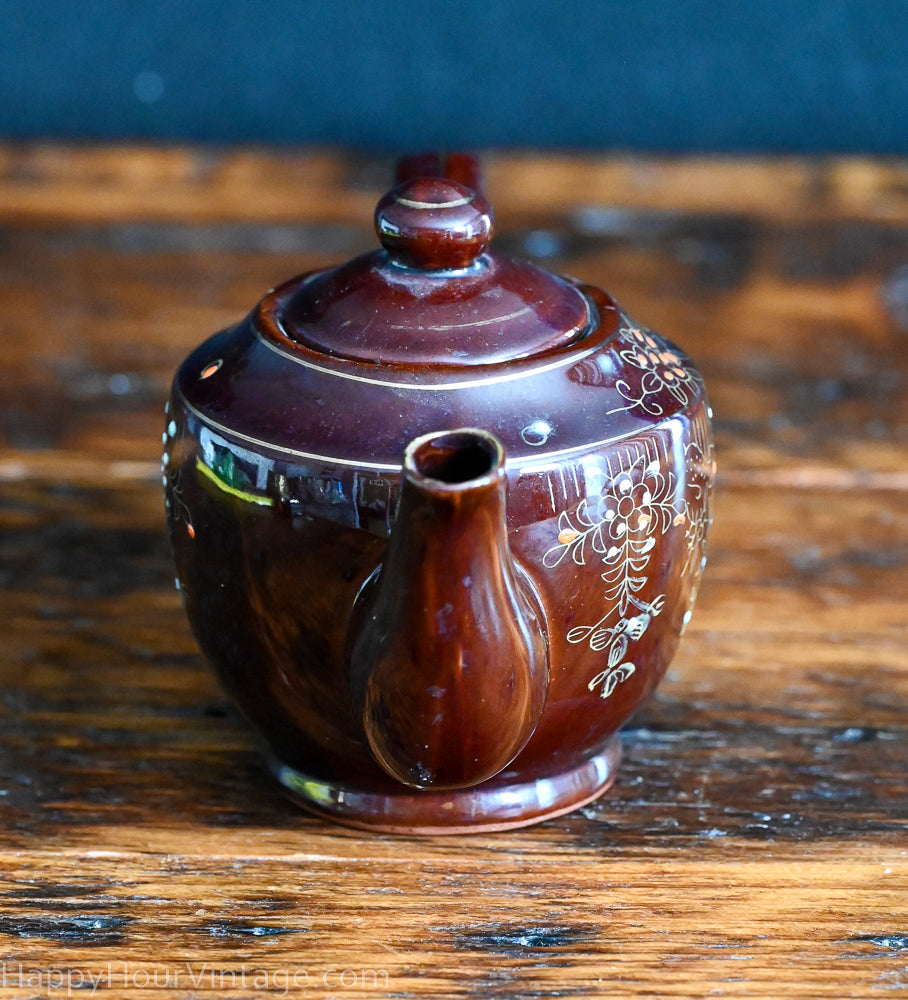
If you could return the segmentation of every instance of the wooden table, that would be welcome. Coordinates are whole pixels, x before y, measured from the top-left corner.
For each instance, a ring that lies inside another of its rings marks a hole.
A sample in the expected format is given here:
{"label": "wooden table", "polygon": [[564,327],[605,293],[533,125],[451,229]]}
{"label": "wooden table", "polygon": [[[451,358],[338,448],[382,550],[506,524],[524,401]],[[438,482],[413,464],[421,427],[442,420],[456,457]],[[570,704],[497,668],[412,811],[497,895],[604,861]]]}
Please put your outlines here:
{"label": "wooden table", "polygon": [[372,247],[371,208],[390,177],[390,161],[329,153],[0,146],[0,582],[2,589],[0,688],[0,997],[119,996],[496,997],[634,996],[879,997],[908,988],[908,163],[847,160],[732,161],[489,155],[486,189],[499,214],[499,245],[609,288],[634,316],[683,344],[701,364],[714,402],[720,471],[709,564],[692,624],[660,692],[625,732],[622,775],[611,795],[574,815],[510,834],[428,839],[362,835],[306,816],[285,802],[267,776],[249,733],[201,662],[174,590],[158,486],[161,409],[172,371],[194,343],[241,316],[278,279]]}

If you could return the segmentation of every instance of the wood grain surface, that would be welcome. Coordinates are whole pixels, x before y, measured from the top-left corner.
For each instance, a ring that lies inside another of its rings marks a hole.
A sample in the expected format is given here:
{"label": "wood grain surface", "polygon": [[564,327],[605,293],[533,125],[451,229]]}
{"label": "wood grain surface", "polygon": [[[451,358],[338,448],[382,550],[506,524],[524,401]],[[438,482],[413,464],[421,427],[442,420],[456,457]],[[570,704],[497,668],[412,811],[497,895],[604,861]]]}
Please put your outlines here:
{"label": "wood grain surface", "polygon": [[608,288],[634,317],[681,343],[699,362],[714,401],[720,472],[708,567],[694,618],[666,681],[624,734],[625,760],[614,792],[576,814],[512,834],[428,839],[361,835],[306,816],[284,801],[267,776],[251,736],[201,662],[174,590],[159,490],[161,411],[172,372],[195,342],[242,316],[279,279],[372,248],[371,209],[390,176],[390,160],[321,152],[0,145],[0,997],[239,997],[886,997],[908,989],[908,163],[853,160],[732,161],[487,155],[487,192],[498,212],[497,245]]}

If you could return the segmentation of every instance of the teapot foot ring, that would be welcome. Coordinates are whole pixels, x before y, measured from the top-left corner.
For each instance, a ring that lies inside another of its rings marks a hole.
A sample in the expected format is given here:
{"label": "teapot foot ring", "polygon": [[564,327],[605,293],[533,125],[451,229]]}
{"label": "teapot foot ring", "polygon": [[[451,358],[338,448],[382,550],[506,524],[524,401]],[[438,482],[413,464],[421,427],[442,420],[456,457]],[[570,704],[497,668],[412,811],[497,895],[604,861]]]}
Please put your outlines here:
{"label": "teapot foot ring", "polygon": [[420,791],[403,786],[384,792],[360,790],[352,786],[321,780],[272,759],[271,770],[289,797],[309,812],[348,826],[380,833],[423,835],[444,835],[503,831],[529,825],[569,813],[595,800],[614,783],[621,757],[620,735],[616,733],[594,754],[568,770],[543,778],[523,780],[507,771],[474,787],[455,791]]}

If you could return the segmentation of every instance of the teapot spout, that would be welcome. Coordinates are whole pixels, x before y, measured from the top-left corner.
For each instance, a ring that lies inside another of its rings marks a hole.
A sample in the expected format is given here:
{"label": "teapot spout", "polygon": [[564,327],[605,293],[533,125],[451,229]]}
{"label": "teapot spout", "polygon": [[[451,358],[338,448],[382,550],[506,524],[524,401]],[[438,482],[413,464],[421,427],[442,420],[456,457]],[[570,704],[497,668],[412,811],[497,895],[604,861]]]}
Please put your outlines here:
{"label": "teapot spout", "polygon": [[544,706],[548,683],[548,654],[542,608],[531,582],[513,560],[507,538],[504,448],[495,436],[474,428],[419,436],[406,449],[399,506],[385,560],[374,583],[360,596],[364,605],[349,646],[352,683],[359,692],[363,726],[374,758],[388,774],[406,785],[436,789],[469,787],[494,776],[511,762],[532,735]]}

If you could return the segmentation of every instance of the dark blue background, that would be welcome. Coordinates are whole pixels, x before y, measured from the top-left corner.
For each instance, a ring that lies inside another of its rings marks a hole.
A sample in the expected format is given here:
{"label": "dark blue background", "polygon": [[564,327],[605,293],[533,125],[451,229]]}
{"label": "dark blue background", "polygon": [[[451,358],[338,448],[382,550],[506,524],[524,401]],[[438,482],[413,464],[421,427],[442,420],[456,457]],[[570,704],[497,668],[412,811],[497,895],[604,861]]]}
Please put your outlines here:
{"label": "dark blue background", "polygon": [[519,0],[295,0],[153,2],[118,0],[0,0],[0,136],[102,139],[149,139],[332,144],[371,149],[526,147],[675,151],[847,152],[908,153],[908,0],[775,0],[727,3],[698,0]]}

